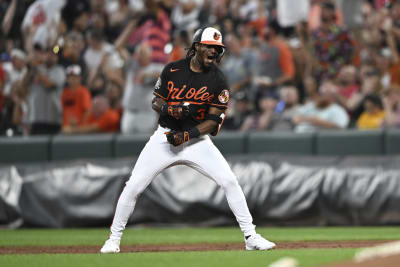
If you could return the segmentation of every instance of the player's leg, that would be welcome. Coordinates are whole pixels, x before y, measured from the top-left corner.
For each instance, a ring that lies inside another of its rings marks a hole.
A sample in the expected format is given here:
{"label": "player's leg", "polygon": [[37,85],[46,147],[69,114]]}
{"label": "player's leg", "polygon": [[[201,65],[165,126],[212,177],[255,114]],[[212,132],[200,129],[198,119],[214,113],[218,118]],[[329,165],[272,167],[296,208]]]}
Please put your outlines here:
{"label": "player's leg", "polygon": [[248,208],[244,193],[228,163],[218,149],[217,149],[208,136],[204,136],[202,141],[196,142],[192,144],[188,144],[184,152],[186,159],[190,162],[189,166],[192,167],[215,181],[224,191],[230,208],[234,214],[245,237],[247,237],[246,242],[246,249],[250,250],[257,249],[267,250],[273,248],[275,244],[266,240],[256,233],[252,217]]}
{"label": "player's leg", "polygon": [[177,151],[171,150],[170,146],[167,142],[164,133],[164,129],[159,127],[147,143],[140,154],[129,178],[119,198],[116,209],[113,221],[110,229],[111,233],[109,238],[101,250],[102,253],[115,253],[119,252],[119,243],[121,239],[123,231],[135,207],[138,197],[158,174],[174,162],[176,157]]}

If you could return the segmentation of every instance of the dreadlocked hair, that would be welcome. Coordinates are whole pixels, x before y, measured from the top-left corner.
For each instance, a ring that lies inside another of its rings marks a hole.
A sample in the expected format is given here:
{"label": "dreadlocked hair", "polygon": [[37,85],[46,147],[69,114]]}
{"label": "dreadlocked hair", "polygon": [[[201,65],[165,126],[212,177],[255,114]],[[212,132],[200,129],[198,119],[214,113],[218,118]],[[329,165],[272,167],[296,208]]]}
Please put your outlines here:
{"label": "dreadlocked hair", "polygon": [[187,50],[186,58],[192,58],[195,54],[196,51],[194,47],[194,43],[191,47],[187,48],[184,49]]}

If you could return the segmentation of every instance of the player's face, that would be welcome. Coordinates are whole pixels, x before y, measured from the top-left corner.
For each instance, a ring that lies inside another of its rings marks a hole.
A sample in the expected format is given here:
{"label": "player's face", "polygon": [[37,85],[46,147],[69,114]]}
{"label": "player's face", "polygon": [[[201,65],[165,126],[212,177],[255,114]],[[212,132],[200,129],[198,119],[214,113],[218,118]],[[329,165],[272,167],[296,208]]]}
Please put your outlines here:
{"label": "player's face", "polygon": [[201,64],[206,68],[208,68],[213,64],[214,64],[216,60],[219,53],[222,53],[222,47],[214,45],[208,45],[200,44],[198,47],[198,59]]}

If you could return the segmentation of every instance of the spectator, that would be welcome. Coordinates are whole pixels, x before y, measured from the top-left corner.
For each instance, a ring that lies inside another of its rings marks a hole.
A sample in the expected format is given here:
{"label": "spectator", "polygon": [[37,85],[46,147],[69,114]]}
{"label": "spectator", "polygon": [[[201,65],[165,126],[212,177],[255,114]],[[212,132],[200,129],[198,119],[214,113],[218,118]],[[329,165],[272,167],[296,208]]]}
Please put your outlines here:
{"label": "spectator", "polygon": [[40,44],[36,44],[33,52],[30,53],[28,63],[28,70],[25,75],[22,82],[23,88],[27,89],[28,101],[28,122],[30,125],[30,134],[54,134],[58,133],[61,127],[62,117],[61,100],[61,96],[65,79],[65,71],[63,67],[58,64],[58,57],[48,47],[44,47]]}
{"label": "spectator", "polygon": [[266,15],[268,12],[265,1],[255,0],[247,0],[243,1],[232,1],[231,6],[231,11],[234,22],[244,25],[253,31],[261,37],[263,34],[263,30],[266,25],[267,20]]}
{"label": "spectator", "polygon": [[365,22],[360,31],[360,45],[359,43],[361,62],[375,60],[375,55],[379,53],[387,44],[385,39],[385,35],[389,36],[392,35],[391,26],[390,24],[392,24],[388,16],[384,14],[383,10],[379,12],[374,12],[366,10],[364,11],[365,15]]}
{"label": "spectator", "polygon": [[61,9],[66,5],[66,0],[52,1],[54,0],[38,0],[30,5],[26,13],[21,27],[24,35],[24,39],[25,43],[24,46],[25,50],[29,52],[33,47],[33,45],[38,43],[43,46],[55,43],[58,36],[58,30],[57,28],[61,20]]}
{"label": "spectator", "polygon": [[23,47],[23,36],[21,30],[21,25],[27,10],[34,0],[27,0],[23,1],[17,0],[12,0],[10,1],[2,1],[3,8],[7,6],[7,11],[3,15],[1,22],[1,28],[3,35],[7,41],[6,42],[10,41],[13,43],[13,47]]}
{"label": "spectator", "polygon": [[63,133],[68,134],[98,133],[117,132],[119,128],[119,117],[118,113],[114,110],[110,108],[109,102],[107,96],[99,95],[94,98],[92,108],[89,113],[87,121],[81,125],[68,125],[63,128]]}
{"label": "spectator", "polygon": [[29,134],[29,125],[27,124],[28,108],[27,92],[16,86],[15,90],[12,91],[10,96],[12,101],[12,110],[10,110],[10,124],[8,129],[6,133],[8,136],[19,135],[25,135]]}
{"label": "spectator", "polygon": [[235,94],[233,94],[233,100],[229,102],[232,107],[233,108],[229,108],[223,125],[224,129],[229,130],[239,130],[242,126],[245,120],[251,113],[252,108],[251,103],[251,102],[245,91],[240,91]]}
{"label": "spectator", "polygon": [[184,58],[186,55],[186,51],[185,49],[191,46],[191,38],[189,38],[189,34],[187,31],[183,30],[183,31],[176,32],[174,35],[175,37],[173,41],[173,48],[169,58],[169,61],[175,61]]}
{"label": "spectator", "polygon": [[383,100],[385,113],[385,117],[384,126],[387,127],[400,127],[400,88],[398,87],[393,87],[384,95]]}
{"label": "spectator", "polygon": [[116,35],[117,33],[112,32],[109,30],[108,19],[107,13],[103,10],[104,11],[92,12],[89,18],[89,23],[88,28],[94,30],[98,31],[104,34],[104,39],[108,42],[113,42],[114,40],[117,36]]}
{"label": "spectator", "polygon": [[325,0],[321,2],[321,18],[322,22],[321,26],[311,33],[311,44],[312,54],[314,58],[313,67],[313,73],[318,81],[335,78],[339,69],[344,65],[352,63],[353,57],[353,42],[348,32],[338,25],[335,21],[335,5],[330,1]]}
{"label": "spectator", "polygon": [[[109,43],[104,40],[104,35],[100,30],[91,29],[87,35],[87,40],[88,46],[83,56],[86,64],[90,73],[90,74],[96,72],[100,68],[102,63],[104,63],[104,58],[109,54],[113,53],[113,46]],[[90,87],[90,82],[89,85]]]}
{"label": "spectator", "polygon": [[25,53],[18,49],[13,49],[11,52],[11,62],[6,62],[1,66],[4,70],[3,85],[4,85],[3,92],[4,98],[3,102],[3,106],[1,109],[1,102],[0,105],[1,122],[0,128],[0,132],[3,132],[10,128],[13,132],[13,134],[17,134],[22,133],[21,130],[17,129],[22,120],[14,119],[15,110],[20,103],[20,98],[17,97],[18,94],[17,89],[19,82],[22,80],[27,70],[26,66],[26,62],[27,58]]}
{"label": "spectator", "polygon": [[201,10],[205,0],[177,0],[175,5],[172,10],[171,18],[171,22],[173,23],[176,28],[176,30],[180,31],[184,30],[190,32],[192,32],[200,26],[198,18]]}
{"label": "spectator", "polygon": [[68,0],[61,13],[62,14],[62,18],[68,32],[78,32],[84,34],[89,24],[90,4],[88,0]]}
{"label": "spectator", "polygon": [[115,49],[114,46],[104,40],[104,36],[101,31],[92,29],[88,34],[88,41],[89,45],[84,54],[84,60],[89,72],[89,76],[87,81],[87,85],[91,90],[92,97],[98,94],[103,94],[105,89],[107,79],[112,79],[122,85],[123,84],[122,73],[123,62],[118,53]]}
{"label": "spectator", "polygon": [[163,65],[151,61],[152,50],[150,46],[144,43],[137,47],[133,58],[128,59],[126,66],[126,82],[122,102],[123,110],[123,114],[121,122],[121,132],[125,134],[130,134],[139,132],[146,133],[153,131],[157,123],[157,115],[152,109],[150,104],[153,97],[153,90],[157,80],[161,73]]}
{"label": "spectator", "polygon": [[396,63],[394,59],[395,57],[389,48],[386,47],[381,49],[380,50],[375,56],[375,64],[378,68],[381,75],[380,82],[381,85],[383,89],[388,89],[396,78],[396,74],[399,75],[396,72],[392,73],[393,67],[397,69],[398,72],[399,66],[396,66]]}
{"label": "spectator", "polygon": [[129,22],[129,19],[133,13],[129,6],[128,0],[115,0],[112,5],[108,5],[109,7],[107,10],[108,19],[109,23],[109,32],[111,35],[111,40],[115,40],[123,29],[125,25]]}
{"label": "spectator", "polygon": [[221,28],[220,32],[221,32],[223,36],[227,36],[229,34],[233,33],[235,29],[233,28],[235,27],[232,15],[229,9],[233,2],[229,0],[205,0],[203,6],[203,10],[200,14],[200,25],[215,24],[219,25]]}
{"label": "spectator", "polygon": [[[4,71],[2,66],[0,64],[0,116],[2,124],[3,124],[4,117],[3,106],[4,92],[5,76]],[[0,131],[3,128],[1,124],[0,126]]]}
{"label": "spectator", "polygon": [[[303,21],[307,19],[307,17],[310,12],[310,1],[285,0],[277,1],[277,17],[279,24],[283,27],[289,27],[294,26],[298,23]],[[318,18],[318,15],[315,15],[311,18]]]}
{"label": "spectator", "polygon": [[143,42],[144,42],[151,46],[152,50],[152,62],[164,64],[168,62],[168,56],[164,50],[166,44],[170,42],[171,30],[172,28],[170,20],[166,13],[161,7],[159,2],[155,0],[147,0],[145,3],[146,11],[137,20],[132,22],[133,26],[129,23],[124,31],[129,31],[127,41],[128,46],[134,46]]}
{"label": "spectator", "polygon": [[349,122],[349,118],[344,108],[337,104],[335,102],[336,89],[331,81],[326,81],[321,85],[319,95],[313,101],[301,106],[298,110],[297,115],[293,116],[292,120],[295,125],[295,132],[306,132],[315,131],[321,129],[343,129],[347,127]]}
{"label": "spectator", "polygon": [[335,24],[342,26],[343,26],[343,15],[341,10],[334,5],[334,0],[326,1],[328,0],[315,0],[311,7],[311,8],[308,15],[308,26],[310,31],[313,31],[321,27],[321,26],[324,22],[325,17],[324,16],[323,11],[324,13],[323,7],[324,9],[324,2],[328,2],[334,6],[333,8],[334,20]]}
{"label": "spectator", "polygon": [[242,47],[239,39],[236,35],[232,34],[225,37],[225,44],[227,48],[227,57],[223,61],[221,65],[221,69],[225,74],[229,84],[231,93],[237,92],[241,90],[247,91],[251,89],[249,87],[250,83],[251,75],[250,69],[254,61],[251,50]]}
{"label": "spectator", "polygon": [[316,80],[313,76],[309,75],[307,75],[304,79],[303,83],[304,87],[305,95],[304,103],[306,103],[313,102],[317,97],[318,99],[318,84]]}
{"label": "spectator", "polygon": [[348,101],[356,94],[360,91],[360,87],[357,81],[357,71],[355,66],[351,65],[346,65],[341,68],[341,69],[338,74],[337,79],[338,91],[337,100],[341,105],[347,109],[349,105]]}
{"label": "spectator", "polygon": [[399,48],[400,50],[400,1],[396,0],[397,1],[392,1],[391,7],[389,11],[390,12],[390,16],[388,19],[392,20],[391,21],[390,27],[391,35],[392,33],[395,40],[397,48],[397,51],[400,51]]}
{"label": "spectator", "polygon": [[347,108],[351,115],[352,123],[356,122],[361,114],[364,110],[364,100],[366,96],[373,94],[380,94],[382,90],[380,74],[374,65],[372,65],[368,64],[363,64],[360,68],[360,72],[359,74],[361,83],[359,91],[352,94],[350,98],[347,101]]}
{"label": "spectator", "polygon": [[11,52],[11,61],[3,64],[3,68],[5,72],[6,78],[6,80],[4,86],[4,90],[3,95],[8,96],[11,92],[15,85],[17,81],[20,81],[26,72],[27,71],[26,64],[27,57],[26,55],[22,50],[18,49],[13,49]]}
{"label": "spectator", "polygon": [[297,88],[293,86],[283,86],[280,91],[280,100],[276,107],[271,119],[270,123],[267,130],[278,131],[286,131],[294,129],[294,125],[291,119],[297,114],[299,107],[299,97]]}
{"label": "spectator", "polygon": [[[302,1],[290,0],[177,0],[7,0],[1,4],[0,62],[4,71],[3,88],[0,95],[2,134],[5,128],[12,130],[13,134],[28,133],[26,127],[42,108],[33,103],[33,84],[23,87],[18,81],[25,71],[23,66],[23,53],[27,53],[26,62],[33,79],[32,70],[47,69],[47,63],[36,63],[42,60],[39,52],[32,48],[34,44],[46,49],[52,47],[59,57],[59,64],[65,68],[75,64],[80,66],[81,85],[90,88],[91,96],[106,95],[110,106],[119,112],[122,119],[123,108],[129,108],[124,117],[143,103],[137,103],[129,95],[134,95],[147,86],[152,89],[155,81],[140,84],[142,69],[152,69],[140,64],[135,51],[144,44],[150,47],[152,64],[162,64],[185,56],[185,48],[191,45],[191,25],[213,25],[223,32],[228,50],[221,65],[229,81],[233,100],[223,128],[237,129],[243,126],[244,117],[255,117],[250,129],[275,130],[275,120],[280,121],[282,113],[277,113],[283,105],[280,89],[292,84],[297,88],[301,103],[318,103],[320,98],[318,89],[325,80],[333,81],[339,88],[332,95],[339,104],[346,108],[351,119],[350,127],[357,127],[357,122],[367,106],[365,100],[371,95],[383,95],[382,92],[389,92],[382,98],[385,114],[385,127],[397,126],[396,118],[399,104],[395,101],[396,95],[392,90],[400,85],[400,1],[368,0],[306,0]],[[300,8],[287,11],[285,7],[291,4]],[[149,125],[153,120],[153,111],[149,110]],[[247,95],[244,100],[238,96],[243,93]],[[313,7],[306,17],[308,7]],[[33,53],[38,58],[31,60]],[[348,28],[343,28],[343,21]],[[20,47],[25,48],[16,53]]]}
{"label": "spectator", "polygon": [[251,115],[247,116],[240,129],[242,131],[255,131],[266,130],[268,127],[276,105],[276,103],[270,100],[270,95],[265,92],[264,94],[260,94],[257,99],[257,108],[255,112]]}
{"label": "spectator", "polygon": [[114,110],[117,111],[121,119],[121,117],[123,112],[121,103],[123,92],[123,88],[121,88],[119,84],[112,81],[109,81],[106,87],[106,96],[108,99],[110,107]]}
{"label": "spectator", "polygon": [[79,126],[83,125],[87,120],[91,106],[91,97],[89,89],[81,84],[81,69],[79,65],[72,65],[66,68],[67,80],[67,86],[64,90],[62,94],[63,128]]}
{"label": "spectator", "polygon": [[383,124],[384,119],[385,117],[385,113],[383,109],[383,104],[381,98],[377,95],[370,95],[365,98],[364,103],[364,111],[361,115],[357,121],[357,128],[361,130],[365,130],[376,129],[380,128]]}
{"label": "spectator", "polygon": [[86,85],[86,79],[88,74],[86,64],[83,58],[83,52],[85,48],[85,43],[83,35],[79,32],[74,31],[70,31],[65,37],[64,44],[60,53],[60,64],[65,68],[71,65],[78,65],[81,67],[82,75],[81,73],[82,79],[82,83]]}
{"label": "spectator", "polygon": [[293,80],[294,85],[298,90],[300,101],[303,102],[306,97],[306,94],[304,86],[304,80],[306,76],[310,76],[310,71],[307,67],[309,66],[309,60],[308,56],[307,49],[303,44],[299,37],[299,31],[297,33],[291,36],[288,40],[288,42],[293,59],[295,72]]}
{"label": "spectator", "polygon": [[273,20],[264,30],[264,36],[265,42],[262,43],[256,55],[256,62],[252,66],[253,83],[257,94],[261,94],[265,97],[267,97],[276,104],[276,101],[279,97],[277,91],[280,86],[292,80],[295,72],[293,58],[290,50],[286,42],[277,36],[277,32],[279,28],[277,21]]}

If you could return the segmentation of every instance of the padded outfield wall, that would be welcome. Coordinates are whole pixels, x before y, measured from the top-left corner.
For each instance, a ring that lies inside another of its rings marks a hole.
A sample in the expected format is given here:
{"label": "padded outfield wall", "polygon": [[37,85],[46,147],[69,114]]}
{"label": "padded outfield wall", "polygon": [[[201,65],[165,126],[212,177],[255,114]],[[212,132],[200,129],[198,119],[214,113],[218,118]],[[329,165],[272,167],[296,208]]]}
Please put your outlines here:
{"label": "padded outfield wall", "polygon": [[[223,131],[220,136],[211,138],[224,155],[239,154],[249,154],[270,153],[310,155],[395,155],[400,154],[400,129],[392,129],[390,130],[364,131],[324,131],[313,133],[296,134],[291,132],[267,132],[245,133]],[[0,136],[0,164],[12,164],[20,162],[39,162],[84,159],[134,157],[138,155],[149,138],[149,135],[98,134],[99,135],[85,135],[73,136],[67,135],[45,136],[16,137],[10,138]]]}
{"label": "padded outfield wall", "polygon": [[[400,223],[400,134],[396,131],[378,131],[374,132],[330,132],[304,135],[259,133],[255,134],[226,133],[213,140],[226,156],[244,191],[256,224],[261,225],[396,225]],[[117,199],[129,175],[137,156],[148,137],[144,136],[101,135],[95,136],[67,136],[0,139],[0,151],[2,162],[0,169],[0,225],[15,227],[21,226],[62,227],[110,226]],[[189,168],[179,166],[171,168],[159,175],[140,197],[136,209],[129,223],[224,225],[237,224],[227,204],[222,190],[204,176]]]}

